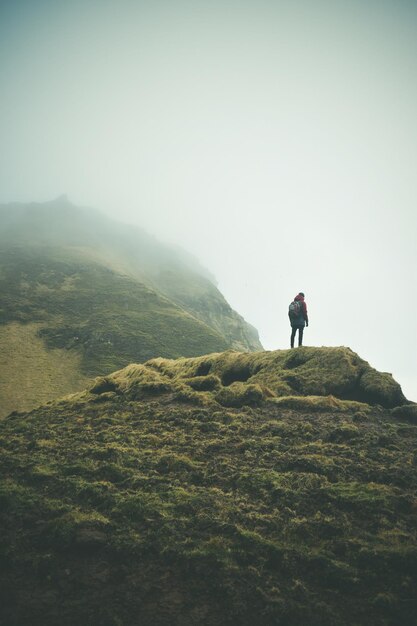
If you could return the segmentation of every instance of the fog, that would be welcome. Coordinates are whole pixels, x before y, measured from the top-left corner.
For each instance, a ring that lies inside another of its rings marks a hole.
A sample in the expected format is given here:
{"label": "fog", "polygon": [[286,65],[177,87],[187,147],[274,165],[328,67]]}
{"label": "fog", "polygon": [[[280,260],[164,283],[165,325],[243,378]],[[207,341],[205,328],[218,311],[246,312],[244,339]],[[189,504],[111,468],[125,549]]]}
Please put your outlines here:
{"label": "fog", "polygon": [[126,1],[1,0],[0,5],[0,75],[1,85],[0,202],[48,200],[66,192],[73,203],[98,207],[124,221],[139,224],[160,239],[183,246],[216,276],[219,288],[233,307],[258,329],[265,350],[289,347],[288,304],[299,290],[305,292],[311,324],[304,334],[306,345],[349,346],[377,369],[393,373],[409,399],[417,401],[416,267],[417,197],[417,72],[416,3],[403,0],[290,1],[178,0]]}

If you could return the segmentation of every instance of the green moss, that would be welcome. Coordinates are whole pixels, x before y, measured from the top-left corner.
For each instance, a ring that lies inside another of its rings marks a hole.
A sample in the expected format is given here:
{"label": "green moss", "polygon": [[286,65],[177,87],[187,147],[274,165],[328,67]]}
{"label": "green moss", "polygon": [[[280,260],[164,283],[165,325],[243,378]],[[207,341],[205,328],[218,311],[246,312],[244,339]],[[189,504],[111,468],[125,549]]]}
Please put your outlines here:
{"label": "green moss", "polygon": [[392,415],[398,418],[407,420],[412,423],[417,424],[417,404],[410,403],[402,406],[395,407],[392,411]]}
{"label": "green moss", "polygon": [[326,488],[327,493],[332,497],[339,499],[340,501],[361,506],[369,505],[379,509],[384,506],[388,505],[389,499],[393,496],[390,486],[372,483],[360,483],[354,482],[340,482]]}
{"label": "green moss", "polygon": [[97,549],[107,542],[106,527],[110,524],[109,519],[98,512],[91,510],[87,512],[73,509],[61,516],[54,519],[47,524],[43,531],[48,534],[50,543],[57,545],[60,550],[71,548],[77,545],[82,548],[95,546]]}
{"label": "green moss", "polygon": [[353,401],[341,400],[338,399],[333,396],[284,396],[277,398],[272,398],[269,400],[278,406],[295,410],[308,411],[328,411],[333,412],[352,411],[356,411],[360,410],[365,412],[369,412],[370,408],[368,404]]}
{"label": "green moss", "polygon": [[117,518],[118,517],[131,519],[136,522],[143,519],[156,519],[154,518],[164,516],[167,509],[167,504],[156,494],[144,492],[135,492],[136,493],[127,496],[120,499],[113,511]]}
{"label": "green moss", "polygon": [[99,377],[95,379],[93,384],[90,388],[90,392],[94,394],[100,394],[108,392],[112,392],[116,390],[116,384],[110,379],[106,377]]}
{"label": "green moss", "polygon": [[345,423],[338,426],[330,433],[328,438],[330,441],[343,443],[344,442],[353,442],[358,438],[362,436],[361,431],[358,427],[353,424],[349,423]]}
{"label": "green moss", "polygon": [[249,384],[245,385],[238,382],[234,382],[227,387],[222,389],[216,396],[216,401],[220,404],[227,407],[241,407],[246,405],[253,406],[259,405],[264,400],[264,396],[261,386],[254,384]]}
{"label": "green moss", "polygon": [[212,398],[210,393],[204,392],[197,392],[190,389],[187,385],[181,384],[176,384],[175,387],[175,399],[181,402],[189,403],[198,405],[203,406],[209,406],[212,402]]}
{"label": "green moss", "polygon": [[[215,401],[223,406],[237,407],[257,405],[266,400],[286,409],[337,412],[350,411],[363,416],[369,411],[369,405],[378,404],[389,407],[395,402],[406,403],[400,387],[389,375],[378,373],[351,351],[344,348],[304,348],[298,351],[289,350],[248,354],[231,351],[201,357],[172,360],[160,358],[151,360],[142,365],[132,365],[112,375],[96,380],[90,390],[94,394],[113,392],[126,395],[133,399],[139,399],[148,395],[175,393],[177,399],[208,405]],[[366,380],[373,380],[373,387],[364,385]]]}
{"label": "green moss", "polygon": [[386,407],[394,407],[404,403],[404,397],[398,384],[396,383],[391,374],[378,372],[372,369],[368,369],[362,373],[360,381],[360,389],[369,403],[378,403]]}
{"label": "green moss", "polygon": [[43,478],[48,478],[52,476],[56,475],[57,472],[56,469],[48,465],[35,465],[32,470],[32,474],[34,478],[42,479]]}
{"label": "green moss", "polygon": [[[375,626],[392,621],[412,626],[411,600],[417,587],[415,540],[417,481],[415,458],[417,428],[396,416],[397,411],[330,396],[292,394],[290,398],[272,396],[285,376],[311,367],[316,355],[305,349],[295,357],[288,351],[247,355],[231,352],[175,360],[161,359],[127,367],[93,382],[90,389],[26,414],[13,414],[0,423],[0,519],[2,534],[0,581],[3,592],[0,616],[4,623],[50,626],[60,623],[115,623],[114,615],[124,625],[203,624],[250,624],[299,626],[309,614],[315,626]],[[337,361],[341,350],[320,349],[323,372],[328,354]],[[389,603],[375,597],[388,593],[393,595]],[[358,358],[355,368],[367,368]]]}
{"label": "green moss", "polygon": [[185,382],[193,389],[197,391],[212,391],[219,388],[221,384],[218,376],[212,375],[208,375],[206,376],[195,376],[194,378],[186,379],[185,378]]}

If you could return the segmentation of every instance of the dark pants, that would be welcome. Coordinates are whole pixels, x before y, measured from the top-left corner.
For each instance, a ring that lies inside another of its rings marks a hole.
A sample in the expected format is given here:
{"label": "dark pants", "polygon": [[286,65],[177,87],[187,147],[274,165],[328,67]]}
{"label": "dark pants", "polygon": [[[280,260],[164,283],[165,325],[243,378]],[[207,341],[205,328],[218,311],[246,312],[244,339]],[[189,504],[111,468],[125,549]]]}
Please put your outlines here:
{"label": "dark pants", "polygon": [[294,347],[294,343],[295,337],[297,330],[299,331],[298,340],[298,345],[302,347],[302,340],[303,336],[304,326],[292,326],[291,343],[291,347],[292,349]]}

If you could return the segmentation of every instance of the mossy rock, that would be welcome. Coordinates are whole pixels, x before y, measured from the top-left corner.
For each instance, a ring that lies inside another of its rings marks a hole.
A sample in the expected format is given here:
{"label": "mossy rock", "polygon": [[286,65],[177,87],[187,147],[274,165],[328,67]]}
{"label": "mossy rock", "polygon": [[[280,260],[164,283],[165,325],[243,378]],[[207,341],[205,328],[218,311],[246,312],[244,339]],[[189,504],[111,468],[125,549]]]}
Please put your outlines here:
{"label": "mossy rock", "polygon": [[256,406],[260,404],[264,399],[264,394],[261,387],[256,384],[250,384],[244,385],[243,383],[235,382],[222,389],[215,397],[216,401],[223,406],[228,407]]}
{"label": "mossy rock", "polygon": [[387,373],[382,373],[370,368],[362,373],[360,380],[359,389],[363,394],[363,398],[370,404],[380,404],[385,407],[390,408],[398,406],[404,403],[405,399],[401,389],[397,382],[393,378],[391,374]]}
{"label": "mossy rock", "polygon": [[269,399],[271,402],[283,408],[288,408],[293,410],[319,412],[327,411],[330,412],[353,411],[351,412],[359,411],[370,412],[370,407],[368,404],[354,401],[340,400],[331,395],[329,396],[286,396]]}
{"label": "mossy rock", "polygon": [[391,412],[393,416],[398,417],[396,418],[404,419],[417,425],[417,404],[413,403],[409,403],[404,405],[395,407]]}
{"label": "mossy rock", "polygon": [[[255,404],[266,398],[282,398],[282,405],[307,408],[312,410],[343,409],[362,410],[367,405],[380,405],[387,408],[402,405],[407,402],[398,383],[388,374],[378,372],[348,348],[303,348],[293,350],[284,350],[272,352],[242,353],[230,351],[192,358],[170,359],[153,359],[142,365],[132,365],[112,375],[116,387],[134,397],[134,387],[162,393],[168,392],[172,385],[185,384],[194,390],[212,394],[212,399],[225,406],[239,406]],[[340,405],[338,401],[351,402],[351,405]]]}
{"label": "mossy rock", "polygon": [[193,389],[197,391],[213,391],[216,389],[220,388],[221,384],[219,377],[214,375],[207,375],[205,376],[197,376],[188,379],[184,379],[186,383]]}
{"label": "mossy rock", "polygon": [[103,394],[107,392],[115,392],[117,388],[115,381],[110,378],[106,377],[97,377],[94,381],[92,385],[89,390],[93,394]]}

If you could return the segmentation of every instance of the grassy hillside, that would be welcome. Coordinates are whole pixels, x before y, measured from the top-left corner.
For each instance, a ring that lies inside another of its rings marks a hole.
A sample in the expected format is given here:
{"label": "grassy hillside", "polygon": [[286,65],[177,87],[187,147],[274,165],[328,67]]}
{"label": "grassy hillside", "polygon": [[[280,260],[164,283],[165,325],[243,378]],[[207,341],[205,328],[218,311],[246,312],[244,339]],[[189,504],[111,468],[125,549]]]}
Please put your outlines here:
{"label": "grassy hillside", "polygon": [[165,294],[168,298],[220,334],[226,341],[227,347],[243,350],[262,349],[256,330],[245,322],[227,303],[215,285],[213,277],[192,257],[180,249],[163,244],[138,227],[117,222],[99,211],[75,206],[62,196],[51,202],[41,203],[0,205],[0,244],[51,248],[72,250],[90,258],[112,270],[126,275],[145,284],[152,289]]}
{"label": "grassy hillside", "polygon": [[7,250],[0,253],[0,263],[2,268],[1,289],[6,294],[2,302],[1,319],[3,323],[11,322],[48,321],[48,325],[40,331],[40,335],[51,348],[80,348],[83,356],[83,368],[87,374],[95,374],[113,370],[130,362],[147,360],[156,354],[164,354],[175,357],[186,354],[200,354],[215,349],[224,349],[227,345],[223,337],[155,291],[130,277],[117,273],[99,264],[88,261],[61,250],[36,248]]}
{"label": "grassy hillside", "polygon": [[229,352],[173,361],[158,358],[97,379],[87,390],[25,414],[12,414],[0,423],[0,520],[2,531],[0,580],[0,625],[5,626],[46,626],[82,624],[86,626],[232,625],[329,626],[414,626],[417,607],[417,470],[416,465],[417,407],[408,403],[391,375],[377,372],[347,348],[304,349],[248,354]]}
{"label": "grassy hillside", "polygon": [[[0,345],[2,349],[0,391],[0,418],[14,409],[27,410],[45,401],[84,388],[87,377],[111,372],[133,362],[142,362],[156,356],[172,358],[197,355],[233,348],[244,350],[262,349],[257,332],[232,310],[205,269],[183,251],[162,244],[139,228],[118,223],[96,210],[75,207],[64,197],[51,202],[43,203],[0,205]],[[66,373],[60,374],[65,363]]]}
{"label": "grassy hillside", "polygon": [[[81,381],[85,386],[86,377],[111,372],[132,362],[142,362],[157,354],[172,357],[197,355],[215,350],[225,350],[229,344],[220,334],[148,286],[128,276],[120,274],[83,256],[64,249],[34,248],[4,248],[0,252],[0,290],[3,295],[0,306],[0,342],[3,347],[3,366],[7,372],[15,372],[14,389],[7,385],[0,385],[2,415],[9,409],[32,408],[43,401],[79,389]],[[62,379],[55,363],[57,359],[70,368]],[[14,337],[27,335],[27,341],[13,341]],[[34,362],[34,345],[38,361]]]}
{"label": "grassy hillside", "polygon": [[195,275],[192,281],[184,280],[181,274],[170,269],[166,269],[153,276],[154,284],[170,299],[224,336],[229,346],[234,349],[243,351],[261,349],[257,331],[233,310],[215,286],[207,277]]}
{"label": "grassy hillside", "polygon": [[89,377],[82,373],[82,358],[79,351],[56,348],[48,350],[39,335],[42,325],[35,323],[28,323],[24,324],[14,322],[0,326],[0,417],[6,415],[18,407],[23,411],[27,411],[38,405],[43,404],[50,400],[67,394],[69,390],[77,391],[85,388],[89,381]]}

